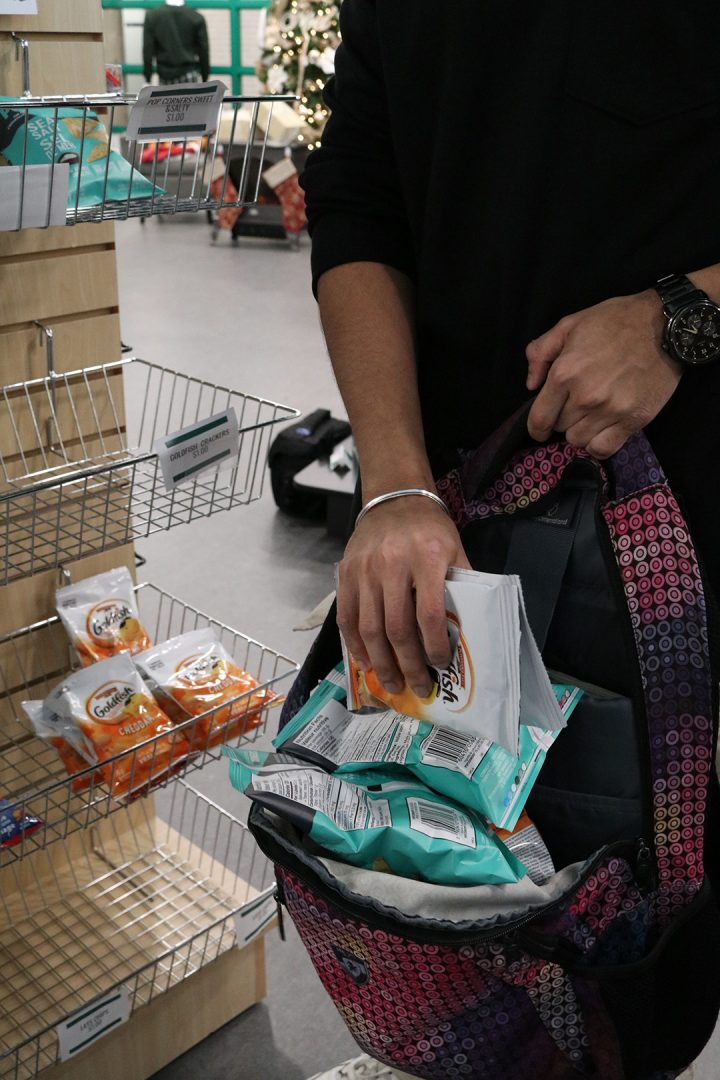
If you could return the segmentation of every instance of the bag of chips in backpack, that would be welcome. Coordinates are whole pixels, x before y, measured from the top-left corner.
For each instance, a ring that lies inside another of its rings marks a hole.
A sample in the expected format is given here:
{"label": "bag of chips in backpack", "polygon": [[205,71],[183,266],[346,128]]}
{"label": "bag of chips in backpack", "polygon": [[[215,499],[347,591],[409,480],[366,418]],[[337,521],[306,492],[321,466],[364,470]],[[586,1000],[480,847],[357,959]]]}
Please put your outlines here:
{"label": "bag of chips in backpack", "polygon": [[[538,446],[527,435],[525,408],[479,450],[461,456],[460,465],[438,483],[438,490],[455,519],[472,565],[484,571],[520,573],[531,624],[547,666],[586,690],[573,718],[550,752],[527,806],[558,870],[542,887],[526,879],[507,885],[448,887],[349,866],[307,846],[298,832],[267,810],[254,805],[249,824],[262,849],[275,862],[279,900],[292,918],[329,994],[361,1048],[381,1062],[426,1080],[547,1080],[582,1076],[608,1080],[671,1080],[696,1058],[713,1030],[720,1006],[720,915],[711,884],[718,818],[715,754],[718,669],[704,579],[683,514],[643,433],[632,437],[614,458],[602,465],[562,440]],[[341,655],[332,613],[288,697],[283,718],[286,723]]]}

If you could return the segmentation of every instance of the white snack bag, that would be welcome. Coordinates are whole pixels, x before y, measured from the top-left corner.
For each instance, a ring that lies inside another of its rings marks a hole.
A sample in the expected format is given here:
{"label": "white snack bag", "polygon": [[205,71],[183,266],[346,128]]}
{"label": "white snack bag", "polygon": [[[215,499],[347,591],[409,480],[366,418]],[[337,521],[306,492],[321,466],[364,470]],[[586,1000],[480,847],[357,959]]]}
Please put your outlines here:
{"label": "white snack bag", "polygon": [[452,568],[446,581],[446,609],[449,633],[454,650],[450,666],[444,670],[427,667],[433,683],[430,695],[421,700],[407,685],[399,695],[386,692],[373,671],[362,672],[342,642],[348,681],[348,706],[352,711],[392,709],[397,713],[491,741],[518,756],[520,723],[556,732],[566,725],[528,623],[519,576],[499,575]]}
{"label": "white snack bag", "polygon": [[120,567],[57,589],[55,606],[83,667],[125,652],[133,654],[148,648],[153,643],[140,622],[131,575],[127,567]]}

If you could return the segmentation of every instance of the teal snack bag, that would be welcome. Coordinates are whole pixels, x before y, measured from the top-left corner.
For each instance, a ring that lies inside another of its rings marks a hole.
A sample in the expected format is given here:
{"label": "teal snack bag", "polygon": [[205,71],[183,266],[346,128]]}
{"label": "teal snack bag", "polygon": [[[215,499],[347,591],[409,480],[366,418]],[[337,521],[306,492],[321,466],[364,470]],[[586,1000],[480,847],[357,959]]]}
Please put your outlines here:
{"label": "teal snack bag", "polygon": [[[392,711],[360,715],[348,712],[339,674],[336,670],[318,689],[273,742],[277,748],[336,774],[343,774],[349,770],[393,767],[407,770],[431,788],[465,807],[479,812],[500,828],[511,831],[515,828],[548,752],[560,732],[520,725],[518,757],[485,739],[443,728],[426,721],[416,721]],[[579,687],[565,684],[553,684],[553,689],[564,716],[569,717],[584,693]]]}
{"label": "teal snack bag", "polygon": [[459,808],[410,776],[399,776],[382,772],[357,772],[338,777],[284,755],[224,746],[222,753],[230,759],[230,779],[234,787],[287,821],[323,849],[348,864],[439,884],[459,886],[514,883],[526,875],[525,868],[476,813]]}
{"label": "teal snack bag", "polygon": [[[131,198],[151,198],[154,190],[156,197],[165,194],[162,189],[151,184],[118,153],[110,148],[107,130],[94,111],[60,106],[56,112],[54,107],[19,109],[2,108],[2,101],[7,99],[0,98],[0,155],[11,165],[44,165],[67,162],[69,166],[68,210],[74,210],[77,201],[79,209],[102,204],[107,175],[106,201],[122,201]],[[78,172],[81,150],[80,188],[78,201]]]}

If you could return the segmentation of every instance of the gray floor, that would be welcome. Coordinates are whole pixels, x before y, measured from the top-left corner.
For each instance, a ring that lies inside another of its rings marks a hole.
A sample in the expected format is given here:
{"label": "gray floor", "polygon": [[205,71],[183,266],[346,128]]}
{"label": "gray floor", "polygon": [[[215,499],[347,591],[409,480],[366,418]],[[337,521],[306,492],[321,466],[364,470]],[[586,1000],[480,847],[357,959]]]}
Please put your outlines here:
{"label": "gray floor", "polygon": [[[328,365],[309,286],[308,246],[295,253],[278,244],[250,241],[233,248],[224,234],[217,246],[210,246],[208,229],[200,218],[189,215],[174,221],[126,222],[117,229],[123,338],[139,356],[307,411],[322,405],[342,416],[342,406]],[[300,660],[309,646],[311,635],[294,633],[292,627],[332,589],[333,565],[341,550],[320,527],[301,525],[277,514],[268,490],[260,503],[152,538],[139,545],[148,562],[140,575],[261,641]],[[268,999],[160,1072],[153,1080],[300,1080],[356,1054],[356,1048],[323,991],[292,928],[284,945],[273,933],[268,940]],[[192,784],[232,811],[238,808],[222,762],[192,775]],[[685,1078],[715,1080],[720,1076],[720,1037],[716,1038]]]}

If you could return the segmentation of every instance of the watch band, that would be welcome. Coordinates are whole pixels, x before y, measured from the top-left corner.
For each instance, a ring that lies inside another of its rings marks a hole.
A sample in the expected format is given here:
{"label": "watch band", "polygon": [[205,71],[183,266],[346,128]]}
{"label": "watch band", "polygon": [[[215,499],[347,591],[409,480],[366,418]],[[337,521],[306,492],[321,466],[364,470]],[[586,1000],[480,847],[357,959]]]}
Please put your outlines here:
{"label": "watch band", "polygon": [[685,275],[677,274],[670,274],[656,281],[655,288],[663,303],[664,310],[667,317],[671,318],[690,303],[709,299],[706,293],[696,287]]}

